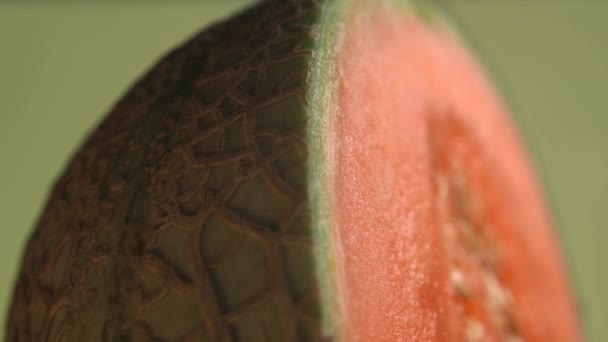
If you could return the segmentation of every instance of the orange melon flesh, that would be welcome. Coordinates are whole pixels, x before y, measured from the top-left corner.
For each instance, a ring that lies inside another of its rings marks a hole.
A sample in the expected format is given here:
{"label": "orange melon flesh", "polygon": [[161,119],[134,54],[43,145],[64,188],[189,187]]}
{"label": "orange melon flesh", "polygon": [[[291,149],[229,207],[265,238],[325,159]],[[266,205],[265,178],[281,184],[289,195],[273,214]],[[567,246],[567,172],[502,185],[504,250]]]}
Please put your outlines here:
{"label": "orange melon flesh", "polygon": [[337,55],[338,85],[338,110],[331,124],[330,178],[334,236],[333,249],[339,276],[338,286],[343,299],[339,336],[345,341],[579,341],[574,310],[551,228],[537,185],[505,109],[475,62],[446,30],[413,16],[370,5],[370,9],[352,11],[347,19]]}

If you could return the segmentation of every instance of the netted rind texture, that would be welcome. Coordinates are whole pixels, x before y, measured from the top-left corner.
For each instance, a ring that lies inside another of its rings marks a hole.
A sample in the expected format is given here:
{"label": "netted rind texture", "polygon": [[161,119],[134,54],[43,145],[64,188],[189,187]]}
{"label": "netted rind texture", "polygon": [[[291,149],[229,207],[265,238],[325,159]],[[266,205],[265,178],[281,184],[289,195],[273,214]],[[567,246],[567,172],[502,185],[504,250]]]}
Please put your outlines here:
{"label": "netted rind texture", "polygon": [[26,249],[6,329],[9,341],[321,341],[319,289],[315,274],[307,189],[308,157],[306,96],[321,4],[311,0],[294,1],[266,1],[199,34],[164,58],[129,91],[85,142],[58,181]]}

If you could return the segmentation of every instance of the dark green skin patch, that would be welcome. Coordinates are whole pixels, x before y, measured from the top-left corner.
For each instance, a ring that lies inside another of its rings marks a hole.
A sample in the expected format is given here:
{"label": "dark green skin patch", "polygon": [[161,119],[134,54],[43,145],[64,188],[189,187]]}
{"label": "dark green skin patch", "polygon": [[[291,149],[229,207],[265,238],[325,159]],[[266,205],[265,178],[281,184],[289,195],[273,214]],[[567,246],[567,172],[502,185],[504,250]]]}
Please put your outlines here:
{"label": "dark green skin patch", "polygon": [[26,250],[7,324],[7,341],[319,341],[332,336],[322,333],[321,304],[308,192],[309,176],[308,94],[322,7],[321,1],[265,1],[231,19],[207,29],[165,57],[122,98],[76,154],[55,186]]}

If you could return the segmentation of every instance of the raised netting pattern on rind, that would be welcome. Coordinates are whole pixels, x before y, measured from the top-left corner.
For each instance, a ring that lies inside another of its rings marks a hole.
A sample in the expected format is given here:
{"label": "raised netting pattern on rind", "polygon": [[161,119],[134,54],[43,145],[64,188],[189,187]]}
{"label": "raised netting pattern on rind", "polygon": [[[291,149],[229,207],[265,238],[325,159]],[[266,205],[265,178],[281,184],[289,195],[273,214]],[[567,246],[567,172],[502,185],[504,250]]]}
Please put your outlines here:
{"label": "raised netting pattern on rind", "polygon": [[307,190],[308,157],[306,96],[313,53],[312,48],[321,5],[315,1],[266,1],[226,22],[208,28],[159,62],[116,106],[77,153],[54,188],[50,200],[27,247],[7,327],[8,341],[91,341],[96,340],[175,341],[275,341],[320,340],[320,302],[315,274]]}

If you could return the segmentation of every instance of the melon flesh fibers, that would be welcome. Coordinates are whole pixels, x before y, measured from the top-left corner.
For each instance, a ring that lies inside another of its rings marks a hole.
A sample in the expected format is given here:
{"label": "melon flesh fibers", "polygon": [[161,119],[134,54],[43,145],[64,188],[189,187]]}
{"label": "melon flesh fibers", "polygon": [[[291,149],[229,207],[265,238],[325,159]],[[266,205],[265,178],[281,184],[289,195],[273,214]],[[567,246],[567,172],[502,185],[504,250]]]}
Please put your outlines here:
{"label": "melon flesh fibers", "polygon": [[345,0],[266,0],[198,34],[166,56],[128,91],[87,139],[57,181],[25,251],[6,328],[8,341],[577,341],[576,316],[553,234],[536,184],[504,107],[472,58],[433,8],[421,8],[407,1]]}

